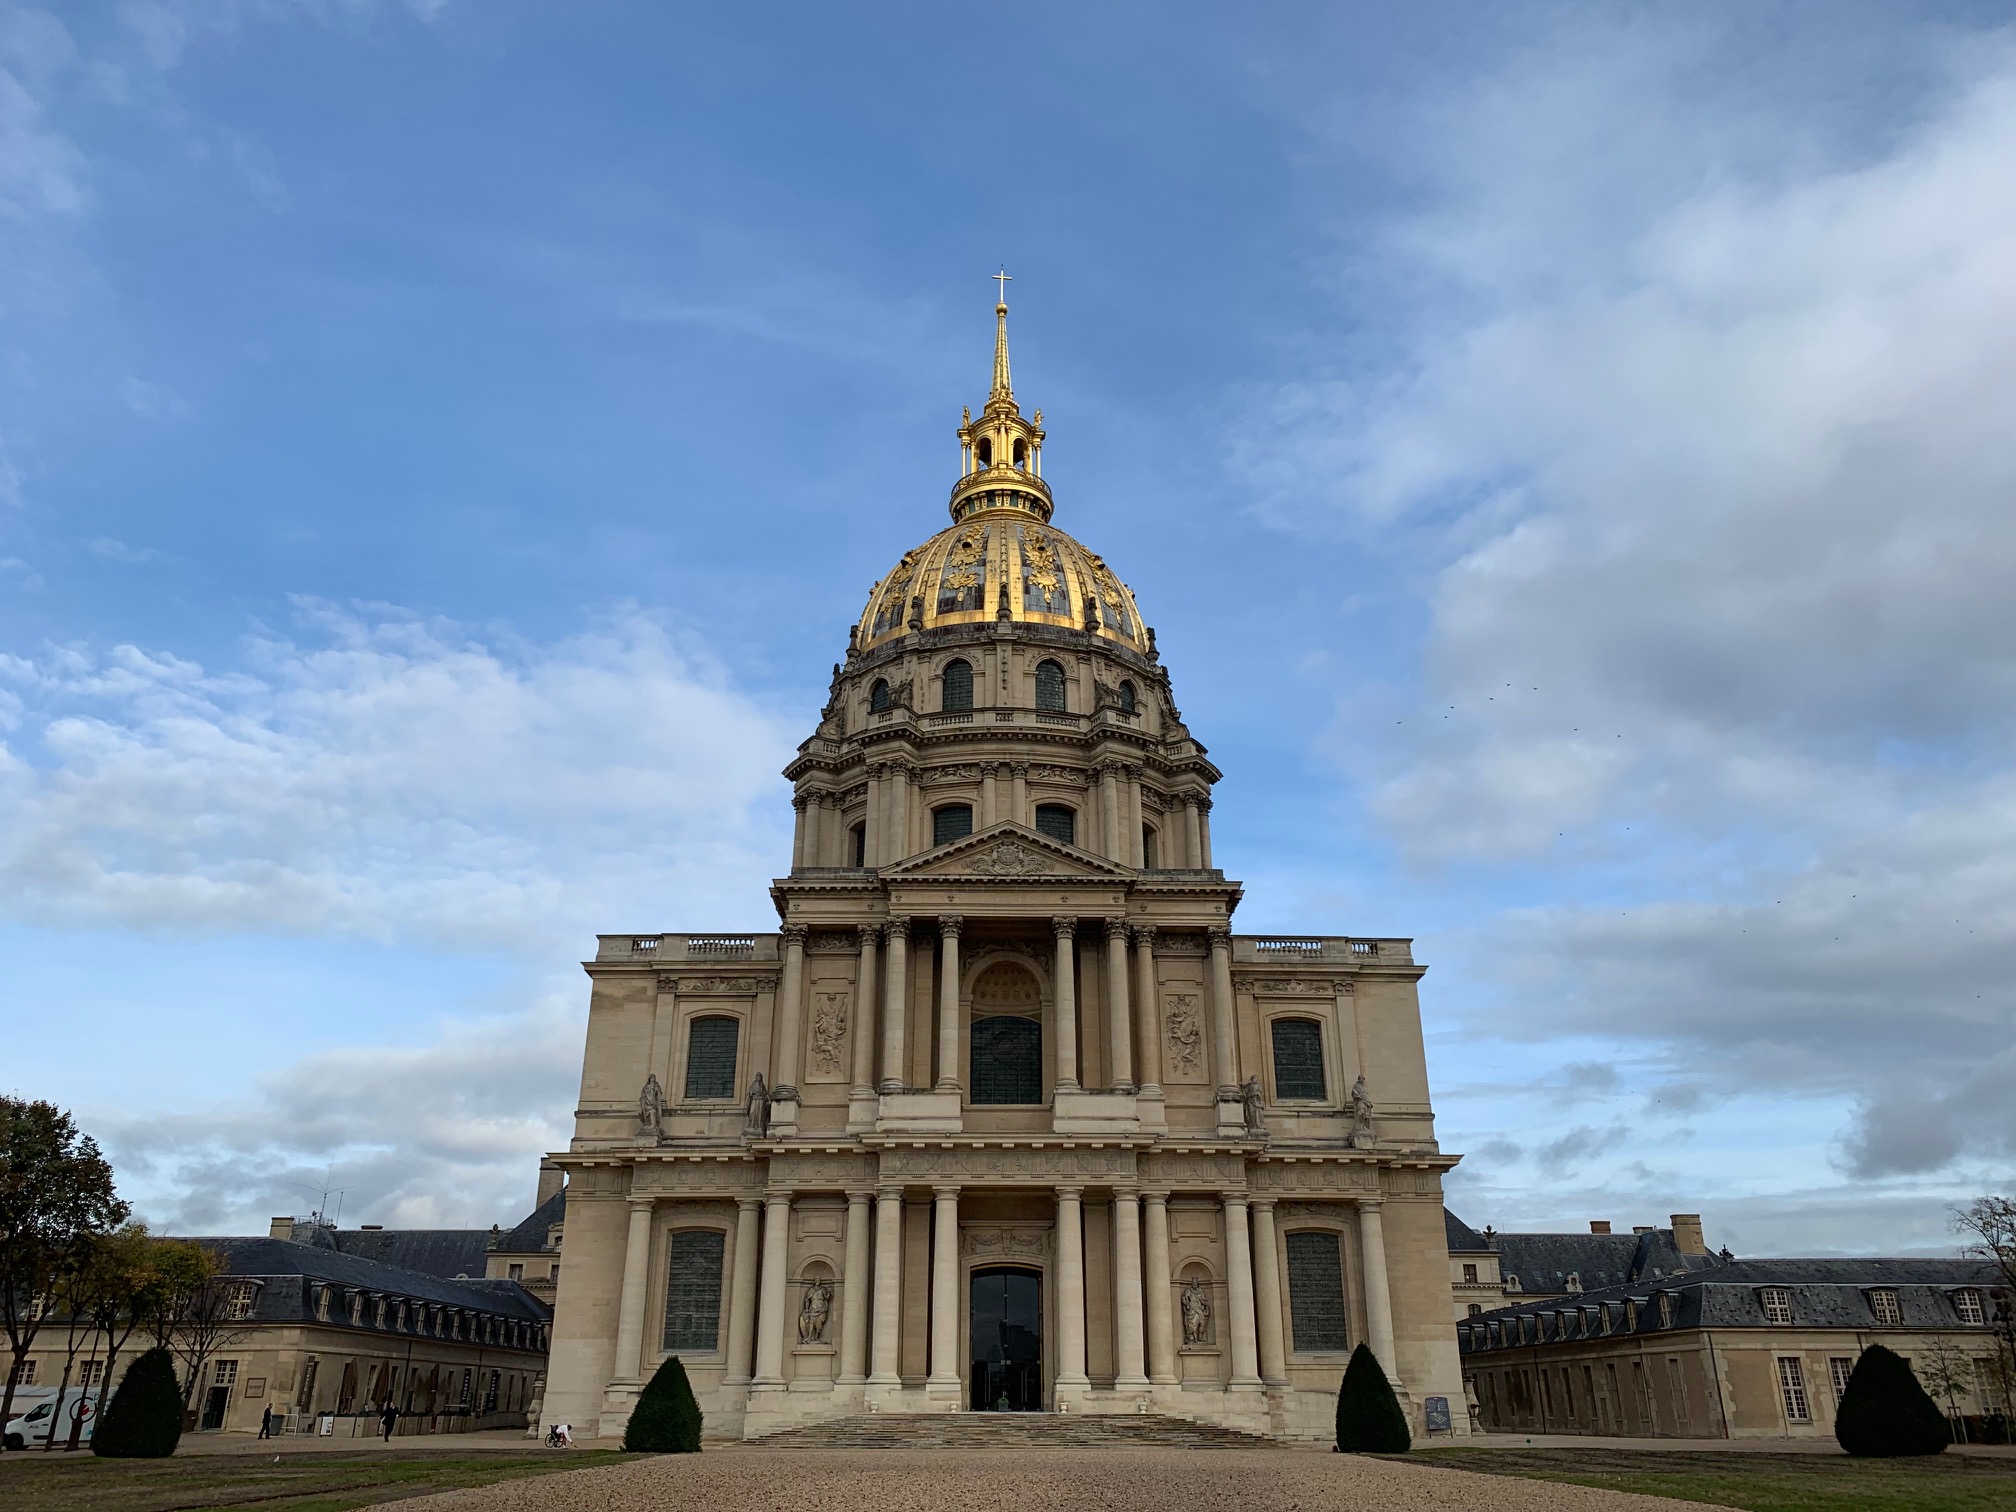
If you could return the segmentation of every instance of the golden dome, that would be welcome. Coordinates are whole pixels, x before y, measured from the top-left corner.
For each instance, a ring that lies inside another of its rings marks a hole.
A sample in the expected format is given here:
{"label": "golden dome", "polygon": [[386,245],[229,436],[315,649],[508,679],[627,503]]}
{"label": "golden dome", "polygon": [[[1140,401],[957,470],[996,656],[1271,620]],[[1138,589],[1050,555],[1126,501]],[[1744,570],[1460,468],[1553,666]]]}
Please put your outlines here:
{"label": "golden dome", "polygon": [[1095,553],[1049,523],[1053,507],[1050,489],[1041,477],[1042,413],[1024,420],[1010,384],[1005,303],[998,303],[992,389],[978,420],[966,413],[959,429],[962,467],[948,506],[955,524],[909,553],[874,587],[854,637],[854,649],[864,652],[914,631],[1000,621],[1045,625],[1086,632],[1146,653],[1150,642],[1130,592]]}
{"label": "golden dome", "polygon": [[1008,621],[1084,631],[1146,653],[1149,642],[1132,595],[1100,557],[1068,535],[1019,508],[991,507],[976,511],[907,554],[872,590],[857,633],[856,647],[863,652],[917,630]]}

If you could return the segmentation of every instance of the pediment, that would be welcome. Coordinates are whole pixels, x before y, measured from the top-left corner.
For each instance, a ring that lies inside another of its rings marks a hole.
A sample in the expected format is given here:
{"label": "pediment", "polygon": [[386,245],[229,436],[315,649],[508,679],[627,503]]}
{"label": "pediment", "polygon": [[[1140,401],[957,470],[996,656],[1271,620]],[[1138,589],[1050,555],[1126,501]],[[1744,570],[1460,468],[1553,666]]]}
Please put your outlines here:
{"label": "pediment", "polygon": [[885,880],[930,877],[1001,879],[1070,877],[1079,879],[1128,880],[1134,875],[1129,869],[1011,821],[1003,821],[880,871]]}

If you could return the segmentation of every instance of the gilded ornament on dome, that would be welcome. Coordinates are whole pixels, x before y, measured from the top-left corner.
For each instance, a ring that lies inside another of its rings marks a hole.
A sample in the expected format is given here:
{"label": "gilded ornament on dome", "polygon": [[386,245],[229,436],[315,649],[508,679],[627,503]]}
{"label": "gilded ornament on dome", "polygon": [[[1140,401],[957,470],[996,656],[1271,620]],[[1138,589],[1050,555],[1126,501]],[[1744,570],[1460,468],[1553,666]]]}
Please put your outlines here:
{"label": "gilded ornament on dome", "polygon": [[1071,614],[1070,593],[1064,583],[1062,568],[1057,551],[1043,532],[1033,527],[1017,527],[1022,549],[1025,612],[1066,616]]}
{"label": "gilded ornament on dome", "polygon": [[988,532],[983,528],[969,527],[958,534],[947,554],[941,575],[935,611],[940,614],[978,611],[984,607],[981,567],[988,541]]}

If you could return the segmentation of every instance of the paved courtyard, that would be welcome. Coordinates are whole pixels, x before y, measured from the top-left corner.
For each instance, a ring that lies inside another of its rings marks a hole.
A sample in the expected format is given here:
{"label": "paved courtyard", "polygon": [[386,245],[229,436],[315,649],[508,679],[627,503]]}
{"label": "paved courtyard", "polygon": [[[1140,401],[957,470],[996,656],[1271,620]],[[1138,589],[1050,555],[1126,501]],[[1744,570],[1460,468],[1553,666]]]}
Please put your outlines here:
{"label": "paved courtyard", "polygon": [[1694,1503],[1308,1451],[1143,1449],[926,1451],[729,1449],[696,1456],[662,1456],[540,1480],[445,1493],[400,1503],[400,1512],[685,1512],[1057,1512],[1435,1512],[1678,1512]]}

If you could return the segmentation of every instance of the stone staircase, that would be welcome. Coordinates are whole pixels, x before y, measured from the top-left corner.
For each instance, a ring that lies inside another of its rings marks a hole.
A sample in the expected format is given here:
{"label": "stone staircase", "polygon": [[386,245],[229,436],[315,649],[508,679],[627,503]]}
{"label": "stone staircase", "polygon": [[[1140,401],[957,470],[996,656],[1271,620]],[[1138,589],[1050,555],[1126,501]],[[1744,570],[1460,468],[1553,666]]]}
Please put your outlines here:
{"label": "stone staircase", "polygon": [[859,1448],[903,1448],[926,1449],[1168,1447],[1193,1448],[1270,1448],[1273,1441],[1257,1435],[1164,1415],[945,1412],[907,1414],[879,1413],[850,1416],[776,1431],[749,1441],[753,1447],[798,1449]]}

